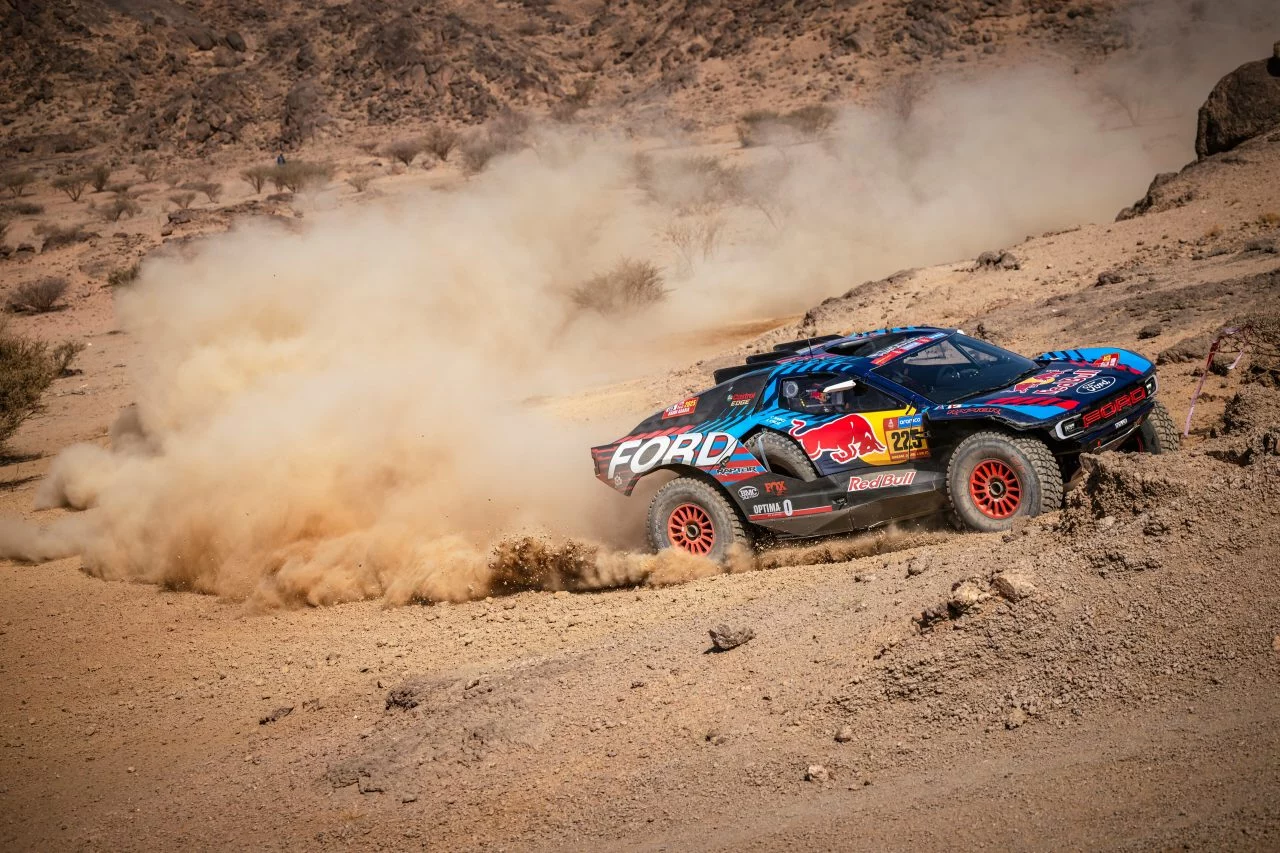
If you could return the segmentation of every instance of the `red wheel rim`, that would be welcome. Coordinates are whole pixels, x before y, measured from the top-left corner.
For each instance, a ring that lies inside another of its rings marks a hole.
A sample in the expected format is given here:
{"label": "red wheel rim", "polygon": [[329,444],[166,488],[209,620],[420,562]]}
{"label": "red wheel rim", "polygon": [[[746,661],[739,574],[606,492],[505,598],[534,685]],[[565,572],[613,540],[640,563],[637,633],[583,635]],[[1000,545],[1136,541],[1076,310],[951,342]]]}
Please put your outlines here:
{"label": "red wheel rim", "polygon": [[691,503],[678,506],[671,512],[668,522],[668,533],[672,545],[699,556],[707,555],[715,545],[715,532],[711,517],[703,507]]}
{"label": "red wheel rim", "polygon": [[1021,485],[1016,473],[1006,462],[996,459],[987,459],[977,464],[970,477],[969,488],[971,497],[980,512],[993,519],[1005,519],[1014,515],[1020,506],[1021,492]]}

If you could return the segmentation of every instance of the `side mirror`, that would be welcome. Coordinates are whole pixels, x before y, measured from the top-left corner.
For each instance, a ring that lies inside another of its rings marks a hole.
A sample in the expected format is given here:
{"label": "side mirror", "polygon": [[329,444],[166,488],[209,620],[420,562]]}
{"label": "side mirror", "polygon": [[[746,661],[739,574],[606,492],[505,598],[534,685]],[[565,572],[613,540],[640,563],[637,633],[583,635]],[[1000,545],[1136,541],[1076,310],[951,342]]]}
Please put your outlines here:
{"label": "side mirror", "polygon": [[827,394],[850,390],[856,387],[856,380],[849,379],[824,388],[822,393]]}

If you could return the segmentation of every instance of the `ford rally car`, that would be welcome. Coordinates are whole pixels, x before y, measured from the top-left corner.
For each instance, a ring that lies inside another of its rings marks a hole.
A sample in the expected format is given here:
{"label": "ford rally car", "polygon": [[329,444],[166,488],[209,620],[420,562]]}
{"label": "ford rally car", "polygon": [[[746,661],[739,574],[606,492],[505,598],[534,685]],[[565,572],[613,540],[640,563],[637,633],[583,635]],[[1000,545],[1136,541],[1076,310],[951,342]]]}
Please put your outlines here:
{"label": "ford rally car", "polygon": [[1078,472],[1080,453],[1113,449],[1155,453],[1173,452],[1180,441],[1175,423],[1156,397],[1158,386],[1153,363],[1132,352],[1111,348],[1086,348],[1044,353],[1032,360],[949,328],[905,327],[840,336],[832,335],[786,343],[715,372],[716,386],[654,414],[621,439],[591,449],[598,478],[628,496],[642,477],[664,470],[677,476],[658,490],[649,508],[648,533],[654,549],[673,547],[721,560],[735,542],[749,547],[767,538],[807,538],[860,530],[949,510],[962,526],[981,531],[1009,529],[1017,518],[1060,508],[1066,483]]}

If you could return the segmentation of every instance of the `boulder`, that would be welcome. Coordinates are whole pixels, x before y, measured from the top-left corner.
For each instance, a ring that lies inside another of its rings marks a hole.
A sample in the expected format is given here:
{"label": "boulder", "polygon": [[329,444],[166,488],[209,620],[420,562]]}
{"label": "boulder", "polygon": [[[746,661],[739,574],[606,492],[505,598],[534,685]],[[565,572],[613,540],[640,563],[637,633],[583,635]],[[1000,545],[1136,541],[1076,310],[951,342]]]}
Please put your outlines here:
{"label": "boulder", "polygon": [[1214,88],[1199,112],[1196,148],[1198,158],[1203,158],[1226,151],[1280,124],[1280,42],[1277,42],[1272,58],[1246,63],[1222,78]]}

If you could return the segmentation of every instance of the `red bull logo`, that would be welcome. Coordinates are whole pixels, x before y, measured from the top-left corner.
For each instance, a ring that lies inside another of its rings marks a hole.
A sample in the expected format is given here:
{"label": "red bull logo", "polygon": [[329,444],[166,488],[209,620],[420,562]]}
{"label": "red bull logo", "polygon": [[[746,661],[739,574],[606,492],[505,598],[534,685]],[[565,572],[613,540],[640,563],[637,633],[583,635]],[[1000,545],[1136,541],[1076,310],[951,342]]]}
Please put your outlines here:
{"label": "red bull logo", "polygon": [[817,462],[825,455],[829,455],[831,461],[837,464],[848,464],[866,455],[887,450],[874,431],[870,422],[863,415],[851,414],[831,422],[806,428],[806,423],[801,420],[792,420],[789,435],[798,440],[810,458]]}
{"label": "red bull logo", "polygon": [[1054,384],[1058,378],[1064,371],[1055,370],[1039,374],[1016,383],[1013,387],[1013,393],[1023,394],[1028,393],[1041,386]]}

